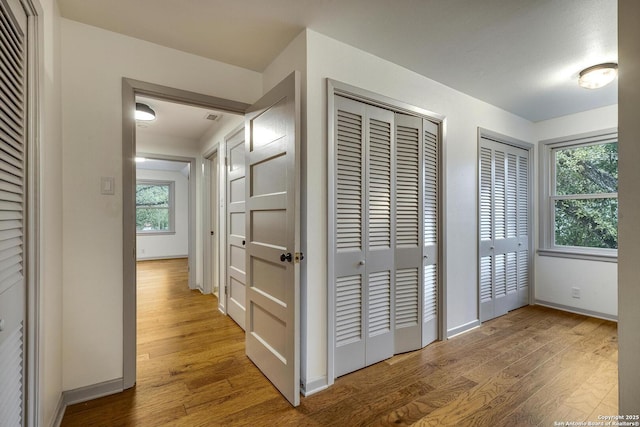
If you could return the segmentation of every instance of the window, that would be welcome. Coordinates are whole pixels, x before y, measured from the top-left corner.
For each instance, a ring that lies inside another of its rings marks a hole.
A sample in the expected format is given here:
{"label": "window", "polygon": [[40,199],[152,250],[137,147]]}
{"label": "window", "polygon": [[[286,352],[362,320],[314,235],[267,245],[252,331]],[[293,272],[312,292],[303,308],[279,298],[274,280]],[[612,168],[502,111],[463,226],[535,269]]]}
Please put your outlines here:
{"label": "window", "polygon": [[174,183],[169,181],[137,181],[136,190],[136,230],[138,234],[155,234],[174,233]]}
{"label": "window", "polygon": [[581,258],[615,260],[617,256],[618,188],[618,156],[617,131],[607,131],[596,134],[585,135],[559,140],[541,142],[544,160],[542,166],[543,186],[541,190],[541,254]]}

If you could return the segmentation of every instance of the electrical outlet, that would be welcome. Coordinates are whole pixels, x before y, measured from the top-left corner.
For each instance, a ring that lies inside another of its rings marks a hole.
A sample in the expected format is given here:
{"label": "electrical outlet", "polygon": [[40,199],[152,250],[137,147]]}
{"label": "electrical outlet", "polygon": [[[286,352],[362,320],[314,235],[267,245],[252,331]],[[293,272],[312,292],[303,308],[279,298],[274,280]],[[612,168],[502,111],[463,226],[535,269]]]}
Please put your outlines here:
{"label": "electrical outlet", "polygon": [[582,298],[581,297],[581,292],[580,288],[576,287],[572,287],[572,297],[578,299]]}

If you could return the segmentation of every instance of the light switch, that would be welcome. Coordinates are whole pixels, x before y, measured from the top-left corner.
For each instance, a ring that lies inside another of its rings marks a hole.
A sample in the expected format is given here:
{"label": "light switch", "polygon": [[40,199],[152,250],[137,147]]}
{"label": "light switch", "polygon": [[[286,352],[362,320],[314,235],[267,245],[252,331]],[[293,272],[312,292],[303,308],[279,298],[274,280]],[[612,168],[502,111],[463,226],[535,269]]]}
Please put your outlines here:
{"label": "light switch", "polygon": [[101,177],[101,194],[106,195],[114,195],[115,193],[115,178],[113,177]]}

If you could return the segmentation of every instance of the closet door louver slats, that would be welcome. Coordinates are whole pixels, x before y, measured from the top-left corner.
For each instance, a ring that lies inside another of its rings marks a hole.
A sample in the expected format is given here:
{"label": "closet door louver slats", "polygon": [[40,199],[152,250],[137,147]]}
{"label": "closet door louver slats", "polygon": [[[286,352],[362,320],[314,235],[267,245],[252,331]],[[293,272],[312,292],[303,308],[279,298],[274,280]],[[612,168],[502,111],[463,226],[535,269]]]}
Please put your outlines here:
{"label": "closet door louver slats", "polygon": [[26,17],[18,2],[0,0],[0,318],[4,322],[0,333],[0,424],[8,426],[22,426],[24,418],[25,324],[25,280],[24,275],[25,179],[25,107],[26,103],[25,96],[25,39]]}
{"label": "closet door louver slats", "polygon": [[479,245],[480,255],[479,264],[480,320],[485,321],[527,304],[529,300],[528,293],[528,214],[529,156],[526,150],[488,139],[482,137],[479,150],[479,228]]}
{"label": "closet door louver slats", "polygon": [[338,229],[336,235],[336,243],[338,251],[362,249],[362,117],[345,111],[339,110],[337,114],[337,155],[336,224]]}
{"label": "closet door louver slats", "polygon": [[422,119],[402,114],[395,114],[396,148],[396,203],[396,240],[395,244],[396,290],[396,299],[395,303],[396,319],[394,337],[395,354],[421,348],[422,279],[421,247],[422,237],[422,224],[420,220],[423,212],[422,199],[421,176],[423,168],[420,161],[422,154],[421,140],[422,130]]}
{"label": "closet door louver slats", "polygon": [[395,165],[393,160],[395,149],[394,114],[387,110],[365,104],[365,163],[364,167],[366,179],[364,189],[366,203],[365,210],[367,243],[364,260],[367,280],[364,299],[367,305],[365,320],[367,334],[365,346],[365,366],[372,364],[390,357],[394,354],[394,315],[393,311],[395,295],[394,284],[394,248],[392,244],[395,240],[395,209],[392,203],[395,199],[395,188],[393,184],[395,173]]}
{"label": "closet door louver slats", "polygon": [[438,242],[438,125],[421,118],[397,113],[336,95],[333,120],[334,126],[334,208],[333,217],[334,242],[333,257],[335,292],[335,331],[334,374],[338,376],[383,360],[397,353],[418,349],[437,338],[438,292],[437,246]]}
{"label": "closet door louver slats", "polygon": [[342,98],[336,98],[335,121],[335,179],[335,244],[334,253],[335,295],[335,375],[339,376],[363,367],[365,358],[365,317],[366,311],[365,292],[366,280],[365,267],[359,264],[365,257],[366,236],[364,227],[365,219],[364,169],[365,161],[365,109],[356,102]]}
{"label": "closet door louver slats", "polygon": [[424,169],[423,180],[424,195],[423,193],[424,230],[422,254],[423,256],[422,263],[424,271],[422,293],[423,291],[422,347],[438,339],[438,298],[439,292],[438,251],[439,243],[438,220],[439,168],[438,125],[423,118],[422,147],[423,154],[422,161]]}

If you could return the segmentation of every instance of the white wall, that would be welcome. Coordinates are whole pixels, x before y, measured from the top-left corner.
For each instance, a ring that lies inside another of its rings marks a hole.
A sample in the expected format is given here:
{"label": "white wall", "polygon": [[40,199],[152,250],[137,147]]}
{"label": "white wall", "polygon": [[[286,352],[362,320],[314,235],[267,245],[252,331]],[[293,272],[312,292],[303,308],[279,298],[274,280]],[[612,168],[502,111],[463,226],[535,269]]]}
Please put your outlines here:
{"label": "white wall", "polygon": [[[250,103],[257,99],[262,89],[261,75],[257,73],[68,20],[62,18],[62,96],[64,241],[63,246],[64,309],[63,326],[63,389],[68,390],[122,377],[122,286],[122,143],[121,78],[126,77],[199,93]],[[99,190],[100,176],[116,177],[116,194],[112,196],[101,195]]]}
{"label": "white wall", "polygon": [[175,233],[171,234],[143,235],[138,235],[136,239],[137,243],[137,256],[138,260],[150,259],[187,257],[189,238],[188,232],[189,194],[189,182],[186,176],[182,173],[178,171],[167,171],[136,169],[137,180],[153,180],[174,182],[174,204],[175,208],[174,215],[174,229]]}
{"label": "white wall", "polygon": [[637,83],[640,79],[640,28],[637,23],[640,12],[640,3],[635,0],[618,0],[619,20],[619,65],[620,69],[619,88],[619,106],[620,110],[619,125],[619,198],[620,202],[619,219],[619,323],[618,327],[619,341],[619,414],[636,415],[640,414],[640,371],[639,367],[640,343],[640,229],[640,191],[638,185],[640,181],[640,123],[638,116],[640,109],[640,87]]}
{"label": "white wall", "polygon": [[304,375],[309,383],[327,375],[326,357],[327,293],[327,174],[327,126],[326,77],[331,78],[438,113],[446,117],[444,149],[445,197],[445,239],[446,301],[447,329],[452,330],[478,320],[477,273],[477,128],[481,127],[525,141],[533,142],[535,138],[533,123],[367,53],[312,31],[307,30],[307,68],[306,154],[307,164],[304,191],[306,195],[306,225],[313,224],[307,231],[306,242],[306,303],[307,317],[315,321],[307,323],[305,332],[308,339],[306,371]]}
{"label": "white wall", "polygon": [[[617,286],[617,263],[571,259],[536,255],[535,260],[535,298],[542,304],[565,306],[578,311],[591,312],[604,317],[615,318],[618,313]],[[538,142],[539,141],[618,127],[618,109],[617,105],[605,107],[536,123],[535,128]],[[579,287],[581,291],[581,299],[571,298],[571,287]],[[534,205],[538,206],[537,198]],[[539,239],[538,232],[535,240]]]}
{"label": "white wall", "polygon": [[39,153],[40,157],[40,264],[39,373],[39,411],[36,424],[47,426],[52,425],[63,386],[62,368],[63,364],[62,352],[63,306],[62,298],[63,290],[62,255],[63,250],[62,187],[62,147],[60,73],[60,37],[59,12],[56,0],[39,0],[42,10],[42,36],[40,48],[44,58],[41,80],[40,116],[41,120]]}

